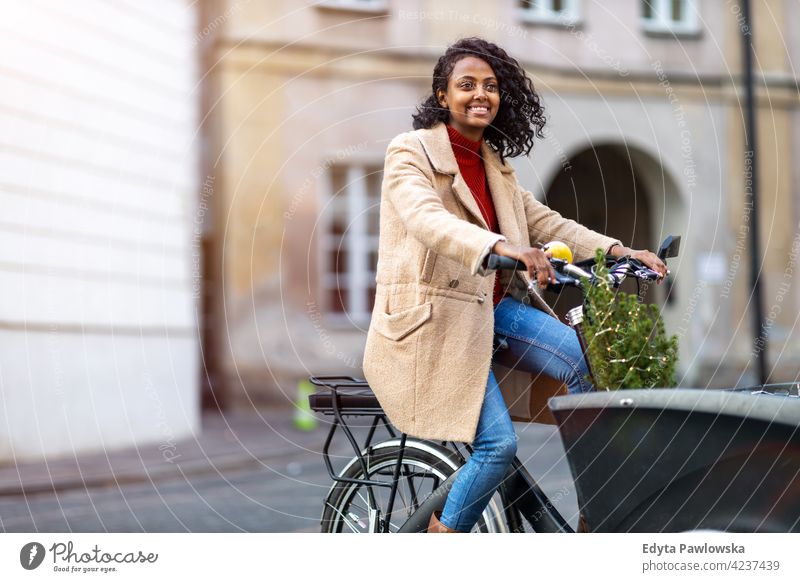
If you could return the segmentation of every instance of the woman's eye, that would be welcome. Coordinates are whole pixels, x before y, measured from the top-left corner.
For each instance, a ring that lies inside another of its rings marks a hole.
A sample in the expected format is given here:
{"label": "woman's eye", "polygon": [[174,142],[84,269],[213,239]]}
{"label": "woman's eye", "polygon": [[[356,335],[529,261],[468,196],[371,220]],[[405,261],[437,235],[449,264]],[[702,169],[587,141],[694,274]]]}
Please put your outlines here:
{"label": "woman's eye", "polygon": [[[467,81],[469,82],[464,82],[459,85],[460,88],[466,90],[471,90],[475,89],[476,83]],[[493,83],[488,83],[490,84],[484,85],[484,90],[488,92],[494,92],[498,91],[497,84]]]}

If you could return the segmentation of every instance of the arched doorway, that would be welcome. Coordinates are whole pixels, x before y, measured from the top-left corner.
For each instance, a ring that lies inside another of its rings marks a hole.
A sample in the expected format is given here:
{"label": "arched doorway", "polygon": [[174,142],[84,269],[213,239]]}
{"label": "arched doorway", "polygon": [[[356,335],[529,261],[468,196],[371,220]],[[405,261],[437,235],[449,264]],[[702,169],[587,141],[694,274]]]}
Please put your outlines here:
{"label": "arched doorway", "polygon": [[[661,234],[652,231],[653,221],[651,199],[644,182],[634,163],[629,149],[620,145],[602,145],[585,149],[572,156],[552,179],[545,192],[544,202],[565,217],[573,219],[591,229],[619,239],[626,245],[635,248],[654,248],[661,242],[655,239]],[[580,303],[581,295],[576,289],[566,290],[557,297],[549,294],[548,300],[562,320],[569,309]],[[654,286],[641,291],[644,301],[661,303],[666,295]],[[626,282],[624,289],[629,292],[637,292],[636,282]]]}

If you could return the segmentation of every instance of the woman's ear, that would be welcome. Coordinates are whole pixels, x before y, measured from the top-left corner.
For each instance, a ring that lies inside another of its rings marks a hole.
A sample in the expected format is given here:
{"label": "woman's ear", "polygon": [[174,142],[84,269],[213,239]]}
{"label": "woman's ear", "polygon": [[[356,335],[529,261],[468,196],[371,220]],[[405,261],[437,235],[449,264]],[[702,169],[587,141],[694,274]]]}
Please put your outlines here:
{"label": "woman's ear", "polygon": [[447,108],[446,93],[440,89],[438,89],[436,95],[437,101],[441,107],[445,108],[446,109]]}

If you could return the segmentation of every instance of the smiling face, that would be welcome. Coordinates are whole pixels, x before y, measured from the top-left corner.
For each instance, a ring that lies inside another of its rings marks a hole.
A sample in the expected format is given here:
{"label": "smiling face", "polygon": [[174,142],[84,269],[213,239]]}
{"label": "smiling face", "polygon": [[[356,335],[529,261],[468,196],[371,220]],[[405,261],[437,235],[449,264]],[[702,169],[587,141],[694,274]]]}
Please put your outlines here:
{"label": "smiling face", "polygon": [[450,125],[468,139],[477,141],[482,137],[484,129],[490,125],[498,113],[500,102],[499,86],[493,70],[487,62],[477,57],[467,56],[457,61],[448,79],[447,91],[437,90],[437,98],[441,106],[450,109]]}

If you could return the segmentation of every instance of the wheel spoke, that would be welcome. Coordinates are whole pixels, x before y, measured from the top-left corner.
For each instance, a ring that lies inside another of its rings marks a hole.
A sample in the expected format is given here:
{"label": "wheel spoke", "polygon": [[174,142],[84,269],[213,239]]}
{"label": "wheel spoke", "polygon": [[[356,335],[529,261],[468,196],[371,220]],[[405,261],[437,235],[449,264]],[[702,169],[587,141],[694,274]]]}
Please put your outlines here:
{"label": "wheel spoke", "polygon": [[345,525],[346,525],[351,529],[353,533],[360,533],[350,522],[349,518],[343,514],[341,510],[329,504],[326,504],[330,507],[339,515]]}

